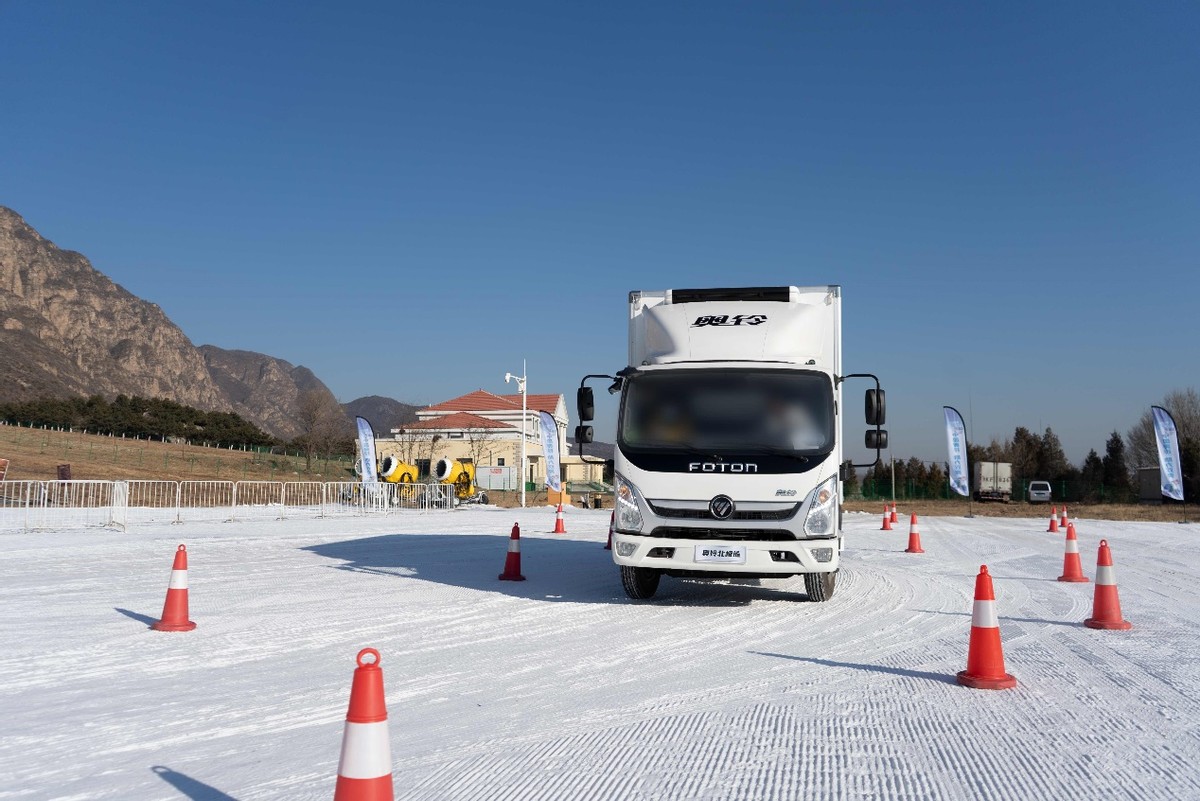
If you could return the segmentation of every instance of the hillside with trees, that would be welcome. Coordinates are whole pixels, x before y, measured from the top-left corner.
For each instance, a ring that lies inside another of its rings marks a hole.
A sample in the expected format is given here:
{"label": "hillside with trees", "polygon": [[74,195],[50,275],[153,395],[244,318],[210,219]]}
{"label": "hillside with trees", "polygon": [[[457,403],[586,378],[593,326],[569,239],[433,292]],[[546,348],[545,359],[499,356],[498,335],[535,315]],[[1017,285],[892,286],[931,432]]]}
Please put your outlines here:
{"label": "hillside with trees", "polygon": [[168,440],[174,439],[223,447],[236,446],[269,446],[278,444],[278,440],[234,413],[202,410],[160,398],[151,399],[119,395],[111,402],[98,394],[85,398],[45,398],[0,404],[0,419],[8,424],[81,430],[101,434],[132,438]]}

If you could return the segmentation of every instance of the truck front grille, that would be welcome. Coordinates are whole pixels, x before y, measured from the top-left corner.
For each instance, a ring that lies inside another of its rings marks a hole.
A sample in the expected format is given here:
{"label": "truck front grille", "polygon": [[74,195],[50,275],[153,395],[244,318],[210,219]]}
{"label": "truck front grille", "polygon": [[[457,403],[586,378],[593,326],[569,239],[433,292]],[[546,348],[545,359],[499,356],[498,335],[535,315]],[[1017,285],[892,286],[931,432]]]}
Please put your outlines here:
{"label": "truck front grille", "polygon": [[[748,510],[736,509],[729,519],[735,521],[781,521],[790,519],[795,516],[801,505],[796,503],[794,506],[771,510]],[[660,517],[671,519],[708,520],[714,519],[706,508],[683,508],[663,506],[655,503],[650,503],[652,511]]]}
{"label": "truck front grille", "polygon": [[776,529],[720,528],[694,527],[675,527],[661,526],[653,529],[648,536],[653,537],[695,540],[738,540],[761,541],[794,541],[795,538],[791,531]]}

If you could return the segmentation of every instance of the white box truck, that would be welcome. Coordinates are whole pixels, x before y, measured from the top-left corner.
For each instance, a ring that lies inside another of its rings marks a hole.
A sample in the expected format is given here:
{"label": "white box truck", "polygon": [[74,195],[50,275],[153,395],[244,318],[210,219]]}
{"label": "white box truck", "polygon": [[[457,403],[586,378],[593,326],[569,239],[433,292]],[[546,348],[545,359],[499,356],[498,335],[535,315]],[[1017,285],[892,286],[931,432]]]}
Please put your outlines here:
{"label": "white box truck", "polygon": [[873,378],[874,387],[866,391],[866,447],[876,453],[887,446],[885,397],[874,374],[841,374],[841,287],[831,286],[635,291],[629,295],[629,365],[614,375],[586,375],[579,388],[577,443],[593,441],[594,397],[589,380],[611,379],[610,392],[620,393],[614,460],[615,516],[612,553],[627,594],[636,600],[653,597],[662,575],[695,578],[782,578],[803,574],[809,600],[826,601],[834,591],[841,550],[842,383],[848,378]]}
{"label": "white box truck", "polygon": [[974,467],[974,500],[998,500],[1006,503],[1010,502],[1012,491],[1012,463],[988,462],[975,462]]}

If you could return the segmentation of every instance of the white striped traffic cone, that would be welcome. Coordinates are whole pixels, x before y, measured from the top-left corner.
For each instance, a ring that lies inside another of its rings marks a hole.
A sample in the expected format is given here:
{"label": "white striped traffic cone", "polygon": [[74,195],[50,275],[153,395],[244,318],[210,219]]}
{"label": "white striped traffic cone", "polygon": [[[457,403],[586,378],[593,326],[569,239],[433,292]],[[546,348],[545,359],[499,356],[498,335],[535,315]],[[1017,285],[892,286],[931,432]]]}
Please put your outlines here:
{"label": "white striped traffic cone", "polygon": [[958,684],[977,689],[1003,689],[1015,687],[1017,682],[1013,676],[1006,673],[996,610],[993,586],[987,566],[983,564],[977,577],[968,652],[967,668],[957,674]]}
{"label": "white striped traffic cone", "polygon": [[1087,582],[1088,578],[1083,574],[1081,564],[1075,527],[1073,523],[1068,523],[1065,544],[1063,573],[1057,580],[1061,582],[1071,582],[1080,583]]}
{"label": "white striped traffic cone", "polygon": [[557,507],[555,527],[552,533],[561,534],[567,533],[565,526],[562,503],[560,502]]}
{"label": "white striped traffic cone", "polygon": [[1123,619],[1119,598],[1111,552],[1106,540],[1101,540],[1098,553],[1092,617],[1085,620],[1084,625],[1092,629],[1129,630],[1133,624]]}
{"label": "white striped traffic cone", "polygon": [[175,554],[172,570],[161,619],[151,625],[152,629],[160,631],[189,631],[196,628],[196,623],[189,621],[188,596],[187,561],[186,545],[180,544]]}
{"label": "white striped traffic cone", "polygon": [[504,570],[499,576],[499,580],[524,581],[525,579],[521,572],[520,535],[519,525],[515,522],[510,535]]}
{"label": "white striped traffic cone", "polygon": [[[383,681],[379,652],[373,648],[364,648],[357,655],[343,737],[334,801],[393,801],[392,764]],[[374,657],[372,662],[364,662],[364,656]]]}
{"label": "white striped traffic cone", "polygon": [[908,546],[905,552],[910,553],[920,554],[925,552],[921,546],[918,524],[918,517],[916,513],[912,513],[911,518]]}

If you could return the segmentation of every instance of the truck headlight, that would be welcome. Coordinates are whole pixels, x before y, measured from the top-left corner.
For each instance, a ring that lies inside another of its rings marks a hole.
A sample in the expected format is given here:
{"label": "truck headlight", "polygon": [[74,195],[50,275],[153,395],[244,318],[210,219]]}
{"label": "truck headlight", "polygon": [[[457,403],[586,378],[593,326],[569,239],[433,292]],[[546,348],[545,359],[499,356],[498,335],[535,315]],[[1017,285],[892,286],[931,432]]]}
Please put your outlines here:
{"label": "truck headlight", "polygon": [[804,523],[804,533],[809,536],[834,536],[835,534],[838,501],[837,480],[836,476],[830,478],[821,484],[814,490],[811,504]]}
{"label": "truck headlight", "polygon": [[643,519],[640,506],[642,501],[640,493],[635,486],[617,472],[614,476],[615,492],[615,509],[616,515],[615,526],[617,530],[628,533],[639,533],[643,526]]}

